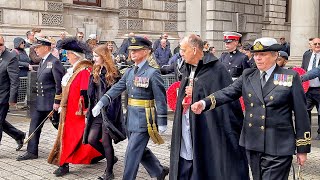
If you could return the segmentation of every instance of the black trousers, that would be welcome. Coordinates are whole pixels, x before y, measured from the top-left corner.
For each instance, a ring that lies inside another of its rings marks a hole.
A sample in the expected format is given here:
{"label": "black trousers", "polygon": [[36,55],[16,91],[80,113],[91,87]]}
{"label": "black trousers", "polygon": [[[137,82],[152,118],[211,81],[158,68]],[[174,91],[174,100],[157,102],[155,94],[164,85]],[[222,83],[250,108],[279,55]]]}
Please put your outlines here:
{"label": "black trousers", "polygon": [[190,180],[194,179],[192,177],[192,172],[193,164],[192,160],[187,160],[181,157],[179,159],[178,179],[181,180]]}
{"label": "black trousers", "polygon": [[292,162],[292,156],[274,156],[259,152],[247,150],[247,155],[250,167],[252,172],[253,180],[288,180],[288,178]]}
{"label": "black trousers", "polygon": [[7,121],[6,120],[7,115],[9,107],[9,104],[7,103],[3,104],[0,104],[0,142],[1,144],[2,135],[3,131],[11,137],[16,140],[21,139],[24,135],[24,133],[13,126]]}
{"label": "black trousers", "polygon": [[[51,111],[37,111],[36,109],[32,115],[32,116],[29,129],[29,135],[34,132],[34,131],[47,116],[50,112]],[[35,155],[38,155],[38,146],[41,132],[43,125],[43,123],[40,128],[35,134],[32,139],[28,142],[27,150],[30,154],[31,153]]]}
{"label": "black trousers", "polygon": [[318,128],[317,133],[320,134],[320,113],[319,109],[320,99],[320,87],[310,87],[306,94],[307,106],[307,108],[310,120],[311,122],[311,110],[316,106],[318,114]]}

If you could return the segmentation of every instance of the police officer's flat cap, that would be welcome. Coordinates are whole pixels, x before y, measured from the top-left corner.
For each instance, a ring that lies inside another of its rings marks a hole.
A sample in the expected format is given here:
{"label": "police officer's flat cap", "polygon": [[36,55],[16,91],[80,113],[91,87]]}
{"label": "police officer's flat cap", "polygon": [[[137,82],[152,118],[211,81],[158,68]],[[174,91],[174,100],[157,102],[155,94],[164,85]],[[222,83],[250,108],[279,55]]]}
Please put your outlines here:
{"label": "police officer's flat cap", "polygon": [[129,40],[129,45],[128,49],[131,50],[141,49],[145,48],[150,49],[152,48],[152,42],[147,39],[143,37],[137,36],[133,36],[135,37],[130,37]]}
{"label": "police officer's flat cap", "polygon": [[288,60],[288,54],[284,51],[279,51],[279,56],[284,58],[284,59]]}
{"label": "police officer's flat cap", "polygon": [[51,46],[51,41],[43,37],[41,37],[37,36],[36,38],[35,36],[36,42],[31,46],[41,46],[39,45],[47,46]]}
{"label": "police officer's flat cap", "polygon": [[77,38],[75,37],[70,37],[62,40],[61,41],[57,46],[58,49],[62,49],[72,51],[79,53],[87,54],[87,53],[91,52],[90,47],[84,42],[77,40]]}
{"label": "police officer's flat cap", "polygon": [[251,51],[250,50],[252,46],[250,43],[247,43],[243,44],[243,50],[247,51]]}
{"label": "police officer's flat cap", "polygon": [[257,39],[254,41],[254,45],[251,48],[251,52],[258,52],[275,51],[279,51],[283,48],[282,47],[276,40],[276,39],[268,37],[265,37]]}
{"label": "police officer's flat cap", "polygon": [[224,42],[228,43],[233,41],[234,40],[239,41],[240,37],[241,37],[243,36],[239,33],[235,32],[223,32],[224,38]]}

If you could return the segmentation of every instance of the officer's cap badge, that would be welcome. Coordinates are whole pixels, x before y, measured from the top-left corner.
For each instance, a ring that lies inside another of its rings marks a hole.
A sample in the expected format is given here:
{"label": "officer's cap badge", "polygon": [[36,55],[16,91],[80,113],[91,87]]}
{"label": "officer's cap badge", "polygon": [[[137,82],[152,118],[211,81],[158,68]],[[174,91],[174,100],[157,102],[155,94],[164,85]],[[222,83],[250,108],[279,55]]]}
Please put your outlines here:
{"label": "officer's cap badge", "polygon": [[131,39],[131,43],[136,43],[136,40],[133,36]]}
{"label": "officer's cap badge", "polygon": [[254,51],[259,50],[263,50],[264,47],[263,46],[259,40],[258,42],[255,42],[257,43],[253,46],[253,50],[256,50]]}

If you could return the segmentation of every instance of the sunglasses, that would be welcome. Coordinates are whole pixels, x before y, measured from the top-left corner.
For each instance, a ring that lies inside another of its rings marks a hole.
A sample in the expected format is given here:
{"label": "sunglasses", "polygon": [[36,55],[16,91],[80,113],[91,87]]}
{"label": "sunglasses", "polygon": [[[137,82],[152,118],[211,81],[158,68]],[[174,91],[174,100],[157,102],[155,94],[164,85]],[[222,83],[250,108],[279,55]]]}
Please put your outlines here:
{"label": "sunglasses", "polygon": [[316,46],[319,45],[320,47],[320,43],[315,43],[312,45]]}

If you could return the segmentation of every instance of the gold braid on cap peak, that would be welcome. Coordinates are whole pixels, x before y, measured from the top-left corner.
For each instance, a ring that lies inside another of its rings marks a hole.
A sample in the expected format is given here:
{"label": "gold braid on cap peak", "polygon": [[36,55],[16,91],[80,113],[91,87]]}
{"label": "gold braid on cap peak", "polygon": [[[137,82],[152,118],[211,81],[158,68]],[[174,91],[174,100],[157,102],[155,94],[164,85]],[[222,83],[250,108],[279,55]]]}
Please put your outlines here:
{"label": "gold braid on cap peak", "polygon": [[311,145],[311,136],[310,132],[305,132],[304,135],[304,139],[300,139],[296,140],[296,146],[299,147],[297,146],[302,146]]}
{"label": "gold braid on cap peak", "polygon": [[215,108],[216,104],[216,100],[214,96],[213,95],[213,94],[210,95],[206,97],[209,98],[211,102],[211,105],[209,110],[211,110]]}

